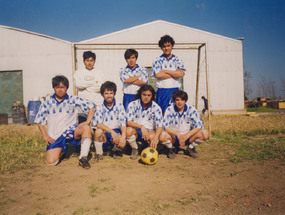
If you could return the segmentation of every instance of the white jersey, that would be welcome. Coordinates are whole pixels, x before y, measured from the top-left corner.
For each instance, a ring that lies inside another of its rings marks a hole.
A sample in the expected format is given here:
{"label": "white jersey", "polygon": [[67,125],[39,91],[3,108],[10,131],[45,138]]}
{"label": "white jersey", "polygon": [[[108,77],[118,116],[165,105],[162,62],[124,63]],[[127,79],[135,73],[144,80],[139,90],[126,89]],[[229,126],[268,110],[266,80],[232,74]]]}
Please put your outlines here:
{"label": "white jersey", "polygon": [[180,115],[175,105],[172,105],[167,108],[163,119],[163,126],[165,130],[168,127],[172,128],[173,130],[177,131],[181,134],[184,134],[188,132],[194,128],[198,128],[203,129],[204,125],[202,119],[197,110],[193,107],[185,104],[185,106],[182,114]]}
{"label": "white jersey", "polygon": [[158,128],[158,127],[162,127],[162,111],[158,104],[156,102],[152,101],[151,105],[146,109],[144,109],[139,98],[137,100],[130,102],[128,106],[127,113],[127,121],[132,121],[138,124],[143,125],[148,129],[150,130],[154,130]]}
{"label": "white jersey", "polygon": [[[178,69],[182,69],[185,73],[186,70],[185,70],[183,61],[181,59],[174,55],[169,59],[168,59],[163,55],[159,56],[161,57],[157,57],[153,63],[152,73],[152,77],[156,77],[154,76],[162,70],[166,70],[175,71]],[[167,79],[156,79],[156,84],[157,88],[180,88],[181,86],[181,79],[179,78],[171,78]]]}
{"label": "white jersey", "polygon": [[126,94],[130,94],[135,95],[139,89],[140,87],[139,85],[131,84],[124,83],[125,80],[131,77],[140,76],[139,79],[140,80],[145,82],[148,83],[148,74],[146,68],[135,65],[137,66],[133,69],[132,69],[128,66],[124,68],[121,68],[120,73],[120,78],[123,83],[123,93]]}
{"label": "white jersey", "polygon": [[112,108],[110,109],[106,106],[105,101],[103,104],[96,106],[96,108],[94,116],[92,122],[92,127],[95,128],[96,128],[98,123],[102,123],[106,126],[111,129],[121,129],[122,126],[126,126],[126,115],[125,110],[122,104],[120,103],[116,103],[115,98],[114,100],[114,104]]}
{"label": "white jersey", "polygon": [[84,113],[88,113],[90,109],[95,105],[88,100],[75,96],[66,95],[64,99],[60,102],[56,101],[55,94],[47,97],[43,102],[40,107],[35,119],[35,123],[43,125],[48,124],[47,130],[47,134],[52,138],[56,140],[59,137],[68,129],[76,124],[77,120],[77,115],[79,111]]}
{"label": "white jersey", "polygon": [[100,93],[100,88],[101,86],[106,80],[104,73],[93,68],[92,70],[88,70],[86,68],[79,70],[75,71],[74,76],[73,76],[76,86],[78,90],[78,96],[87,99],[91,101],[97,105],[102,104],[103,100],[103,99]]}

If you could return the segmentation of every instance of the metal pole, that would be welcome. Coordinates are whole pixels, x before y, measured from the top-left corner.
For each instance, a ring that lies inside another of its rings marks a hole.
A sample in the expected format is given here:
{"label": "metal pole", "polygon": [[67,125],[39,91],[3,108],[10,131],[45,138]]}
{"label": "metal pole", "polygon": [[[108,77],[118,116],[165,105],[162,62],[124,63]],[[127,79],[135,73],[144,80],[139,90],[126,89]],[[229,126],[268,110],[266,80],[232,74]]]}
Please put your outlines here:
{"label": "metal pole", "polygon": [[208,75],[208,71],[207,56],[207,52],[206,47],[208,46],[205,46],[205,66],[206,72],[205,70],[206,74],[206,85],[207,91],[208,107],[208,127],[209,133],[209,137],[210,139],[212,135],[211,134],[211,114],[210,99],[209,87],[208,82],[209,78]]}
{"label": "metal pole", "polygon": [[196,92],[195,103],[195,107],[198,111],[198,99],[199,83],[199,78],[200,74],[199,76],[200,68],[200,51],[201,47],[198,48],[198,54],[197,65],[197,69],[196,84]]}

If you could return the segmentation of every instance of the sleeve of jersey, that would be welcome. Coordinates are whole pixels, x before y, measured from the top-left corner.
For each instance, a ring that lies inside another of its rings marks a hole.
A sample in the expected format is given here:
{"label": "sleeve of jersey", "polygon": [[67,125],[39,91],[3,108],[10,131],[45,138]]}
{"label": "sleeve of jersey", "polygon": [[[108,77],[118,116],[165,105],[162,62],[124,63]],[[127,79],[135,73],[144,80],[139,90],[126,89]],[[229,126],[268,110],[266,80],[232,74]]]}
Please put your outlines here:
{"label": "sleeve of jersey", "polygon": [[204,124],[202,119],[200,115],[196,109],[192,107],[191,118],[191,119],[193,122],[193,126],[194,128],[198,128],[202,129],[204,128]]}
{"label": "sleeve of jersey", "polygon": [[171,116],[170,110],[171,109],[167,108],[164,115],[163,120],[163,128],[164,130],[168,127],[170,126]]}
{"label": "sleeve of jersey", "polygon": [[91,108],[95,106],[95,104],[90,101],[86,99],[84,99],[76,96],[74,97],[74,101],[75,103],[77,108],[79,108],[82,112],[87,113],[88,113]]}
{"label": "sleeve of jersey", "polygon": [[129,103],[127,110],[126,116],[127,120],[127,122],[130,121],[134,121],[134,114],[135,110],[134,106],[134,102],[130,102],[132,103]]}
{"label": "sleeve of jersey", "polygon": [[157,59],[153,62],[152,73],[152,77],[156,77],[154,76],[161,71],[161,65],[158,59]]}
{"label": "sleeve of jersey", "polygon": [[185,73],[186,70],[184,66],[184,65],[183,61],[179,58],[178,59],[177,68],[180,69],[182,69]]}
{"label": "sleeve of jersey", "polygon": [[123,83],[127,78],[129,78],[127,75],[127,74],[124,68],[122,68],[120,72],[120,78]]}
{"label": "sleeve of jersey", "polygon": [[102,109],[101,106],[96,106],[95,112],[92,120],[92,127],[95,128],[98,123],[103,123],[102,113]]}
{"label": "sleeve of jersey", "polygon": [[146,82],[147,84],[148,82],[148,73],[146,68],[142,68],[141,73],[141,75],[139,79],[142,81]]}
{"label": "sleeve of jersey", "polygon": [[161,108],[157,105],[155,109],[155,116],[156,128],[164,126],[163,125],[162,111]]}
{"label": "sleeve of jersey", "polygon": [[123,127],[121,126],[126,126],[126,113],[123,105],[121,103],[119,107],[120,113],[119,114],[120,126]]}
{"label": "sleeve of jersey", "polygon": [[45,125],[47,121],[47,106],[46,99],[40,106],[39,110],[37,114],[34,122],[41,125]]}

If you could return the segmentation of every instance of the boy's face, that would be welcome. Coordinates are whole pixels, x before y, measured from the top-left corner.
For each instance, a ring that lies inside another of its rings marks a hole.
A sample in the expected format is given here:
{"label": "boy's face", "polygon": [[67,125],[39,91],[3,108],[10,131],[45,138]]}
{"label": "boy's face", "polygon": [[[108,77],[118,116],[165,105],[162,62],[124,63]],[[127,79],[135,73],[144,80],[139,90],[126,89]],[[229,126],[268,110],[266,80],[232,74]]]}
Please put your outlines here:
{"label": "boy's face", "polygon": [[134,54],[130,56],[131,57],[126,60],[128,65],[131,69],[135,68],[137,59]]}
{"label": "boy's face", "polygon": [[91,57],[89,58],[88,58],[83,61],[87,70],[92,70],[94,66],[95,62],[95,60]]}
{"label": "boy's face", "polygon": [[186,101],[185,100],[181,100],[183,99],[179,97],[176,97],[175,101],[174,101],[176,106],[178,110],[182,110],[184,107],[186,103]]}
{"label": "boy's face", "polygon": [[162,47],[163,54],[167,57],[168,56],[170,56],[173,48],[172,44],[170,42],[166,42]]}
{"label": "boy's face", "polygon": [[146,105],[150,103],[151,101],[152,96],[152,92],[148,90],[149,91],[143,91],[141,94],[141,99],[142,103]]}
{"label": "boy's face", "polygon": [[106,89],[103,94],[104,101],[108,104],[109,104],[113,103],[114,97],[115,95],[113,91],[109,90]]}
{"label": "boy's face", "polygon": [[61,99],[62,99],[66,96],[67,92],[67,88],[61,81],[60,84],[54,87],[54,91],[55,91],[56,98]]}

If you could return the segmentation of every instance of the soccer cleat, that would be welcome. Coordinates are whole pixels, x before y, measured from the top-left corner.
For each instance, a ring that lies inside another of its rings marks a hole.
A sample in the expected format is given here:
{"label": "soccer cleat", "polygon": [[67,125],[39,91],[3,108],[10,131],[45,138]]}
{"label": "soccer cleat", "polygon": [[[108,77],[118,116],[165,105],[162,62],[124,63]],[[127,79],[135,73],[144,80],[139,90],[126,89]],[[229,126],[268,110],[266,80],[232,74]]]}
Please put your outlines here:
{"label": "soccer cleat", "polygon": [[189,147],[187,148],[187,152],[188,152],[190,157],[197,158],[198,156],[198,154],[195,148],[195,147],[191,149]]}
{"label": "soccer cleat", "polygon": [[119,150],[111,152],[113,153],[113,158],[119,158],[123,157],[122,152],[121,150]]}
{"label": "soccer cleat", "polygon": [[88,161],[88,159],[85,155],[85,157],[82,157],[79,161],[79,165],[83,167],[85,169],[89,169],[91,167]]}
{"label": "soccer cleat", "polygon": [[95,162],[100,162],[98,161],[103,160],[103,155],[99,154],[95,154],[95,156],[93,160]]}
{"label": "soccer cleat", "polygon": [[133,148],[132,150],[131,157],[130,158],[134,160],[136,160],[138,156],[138,149]]}
{"label": "soccer cleat", "polygon": [[173,148],[169,149],[169,151],[167,155],[168,158],[170,159],[174,159],[176,155],[175,154],[174,150],[172,149]]}

